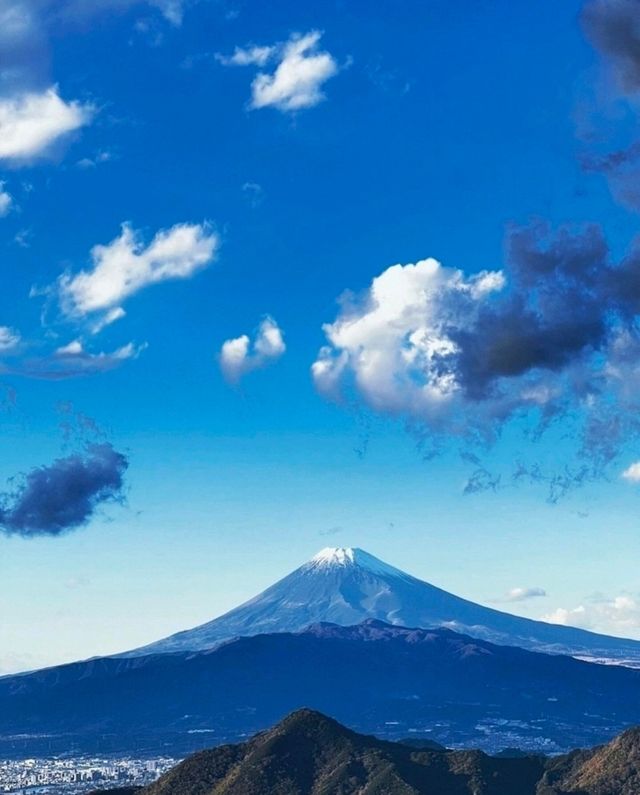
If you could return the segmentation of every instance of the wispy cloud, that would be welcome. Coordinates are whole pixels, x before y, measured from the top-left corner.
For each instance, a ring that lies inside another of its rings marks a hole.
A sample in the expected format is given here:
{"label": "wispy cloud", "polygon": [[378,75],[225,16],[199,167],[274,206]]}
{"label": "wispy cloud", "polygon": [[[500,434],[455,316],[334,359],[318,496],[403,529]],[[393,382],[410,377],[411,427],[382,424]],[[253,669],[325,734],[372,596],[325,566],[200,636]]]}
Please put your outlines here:
{"label": "wispy cloud", "polygon": [[244,183],[242,186],[242,190],[245,197],[252,208],[258,207],[264,199],[264,190],[261,185],[255,182],[249,182]]}
{"label": "wispy cloud", "polygon": [[29,5],[39,4],[49,20],[70,25],[77,24],[79,20],[83,22],[108,14],[118,14],[137,8],[157,9],[172,26],[181,26],[189,0],[30,0]]}
{"label": "wispy cloud", "polygon": [[65,273],[59,278],[55,288],[63,314],[71,320],[90,319],[92,330],[97,331],[124,315],[123,302],[139,291],[151,285],[170,280],[188,279],[213,261],[219,244],[219,236],[206,224],[188,224],[184,223],[158,232],[146,246],[140,235],[127,224],[123,225],[121,234],[107,245],[96,245],[91,251],[92,268],[75,273]]}
{"label": "wispy cloud", "polygon": [[277,51],[277,46],[251,46],[243,48],[237,46],[232,55],[228,56],[218,53],[215,57],[218,62],[226,66],[246,66],[251,65],[264,66],[273,58]]}
{"label": "wispy cloud", "polygon": [[516,603],[517,602],[523,602],[533,599],[546,597],[547,595],[546,591],[542,588],[538,587],[514,587],[507,592],[503,601]]}
{"label": "wispy cloud", "polygon": [[136,345],[130,342],[112,351],[106,352],[102,351],[94,352],[85,350],[80,341],[75,340],[59,348],[48,356],[25,358],[13,373],[44,380],[61,380],[107,372],[116,368],[128,360],[136,359],[147,345]]}

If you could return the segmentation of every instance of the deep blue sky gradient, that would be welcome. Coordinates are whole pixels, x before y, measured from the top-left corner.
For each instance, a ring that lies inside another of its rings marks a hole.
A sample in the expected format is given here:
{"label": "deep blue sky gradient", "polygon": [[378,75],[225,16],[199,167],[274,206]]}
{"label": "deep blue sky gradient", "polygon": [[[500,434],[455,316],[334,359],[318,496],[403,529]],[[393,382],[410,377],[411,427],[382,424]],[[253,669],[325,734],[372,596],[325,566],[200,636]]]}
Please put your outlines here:
{"label": "deep blue sky gradient", "polygon": [[[28,297],[31,287],[51,285],[63,270],[87,267],[91,246],[113,240],[126,220],[148,236],[179,221],[213,223],[223,239],[217,262],[191,279],[152,286],[127,301],[127,316],[101,333],[98,347],[109,350],[133,340],[149,347],[115,371],[65,382],[6,377],[17,393],[16,408],[2,416],[4,435],[0,479],[47,462],[64,451],[55,404],[68,400],[106,429],[115,446],[130,454],[127,507],[110,507],[88,527],[58,539],[0,538],[3,669],[121,650],[196,623],[246,598],[326,545],[356,545],[464,596],[488,603],[515,586],[544,586],[549,597],[505,607],[536,617],[579,605],[599,591],[608,598],[637,591],[637,492],[613,479],[573,493],[556,506],[546,503],[544,488],[526,485],[462,497],[468,466],[452,452],[426,462],[401,423],[329,404],[316,393],[308,370],[324,340],[321,325],[336,318],[336,300],[345,289],[362,290],[387,266],[432,257],[469,273],[502,267],[505,229],[541,216],[553,223],[600,221],[614,250],[621,253],[637,231],[637,216],[613,202],[605,181],[580,169],[582,115],[598,85],[596,59],[578,24],[579,2],[514,3],[503,0],[296,3],[276,0],[266,3],[201,2],[187,9],[182,27],[173,27],[146,6],[57,30],[51,39],[51,74],[64,97],[92,101],[99,109],[93,122],[46,161],[0,173],[21,208],[0,221],[1,321],[35,340],[55,333],[62,345],[77,335],[49,311],[42,329],[43,297]],[[314,29],[325,31],[321,42],[342,68],[325,86],[327,101],[294,115],[248,108],[252,70],[224,68],[213,56],[249,43],[268,44]],[[214,357],[225,339],[252,331],[267,312],[284,329],[287,354],[270,368],[249,374],[236,389],[224,382]],[[517,456],[523,437],[513,433],[491,455],[496,466]],[[563,446],[552,436],[535,450],[540,460],[554,459]],[[113,158],[89,170],[75,164],[107,151]],[[253,206],[243,184],[258,183],[262,198]],[[28,246],[16,245],[15,235],[26,229]],[[141,19],[152,26],[151,32],[137,31]],[[602,631],[621,631],[603,619]]]}

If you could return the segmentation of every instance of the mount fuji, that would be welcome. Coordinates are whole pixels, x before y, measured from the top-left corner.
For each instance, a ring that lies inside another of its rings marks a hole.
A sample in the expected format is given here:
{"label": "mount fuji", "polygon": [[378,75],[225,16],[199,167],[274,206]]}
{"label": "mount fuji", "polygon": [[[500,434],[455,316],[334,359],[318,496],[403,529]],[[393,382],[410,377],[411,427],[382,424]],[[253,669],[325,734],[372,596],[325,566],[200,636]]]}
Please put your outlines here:
{"label": "mount fuji", "polygon": [[197,652],[211,649],[230,639],[270,633],[297,632],[322,621],[348,627],[372,619],[398,626],[430,628],[442,627],[496,644],[555,654],[565,654],[590,660],[640,667],[640,641],[607,636],[580,629],[522,618],[468,601],[412,576],[357,548],[325,548],[310,560],[254,598],[214,620],[120,655],[122,657],[181,652]]}

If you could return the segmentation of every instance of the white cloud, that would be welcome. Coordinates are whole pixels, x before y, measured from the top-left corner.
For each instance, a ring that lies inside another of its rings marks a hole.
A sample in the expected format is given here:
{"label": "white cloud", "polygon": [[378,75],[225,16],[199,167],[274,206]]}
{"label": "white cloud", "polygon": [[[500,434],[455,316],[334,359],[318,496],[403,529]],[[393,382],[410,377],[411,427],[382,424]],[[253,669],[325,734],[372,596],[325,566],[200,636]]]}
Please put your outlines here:
{"label": "white cloud", "polygon": [[103,150],[96,153],[96,154],[93,158],[87,157],[82,158],[76,162],[76,166],[81,169],[86,170],[94,169],[100,164],[109,162],[113,160],[113,154],[107,150]]}
{"label": "white cloud", "polygon": [[251,83],[252,94],[250,107],[254,109],[274,107],[283,112],[291,112],[315,106],[325,98],[322,88],[325,82],[338,73],[338,66],[331,54],[317,48],[322,35],[319,31],[312,31],[304,35],[295,34],[284,44],[268,46],[254,46],[247,48],[237,48],[231,56],[216,56],[219,61],[226,65],[242,66],[251,65],[263,67],[272,62],[277,62],[272,72],[259,72]]}
{"label": "white cloud", "polygon": [[12,161],[28,160],[45,154],[53,144],[63,136],[89,123],[93,113],[91,106],[73,102],[65,102],[59,95],[55,86],[41,92],[28,92],[0,99],[0,159]]}
{"label": "white cloud", "polygon": [[393,414],[406,414],[417,419],[436,420],[445,416],[455,417],[456,402],[462,400],[461,389],[454,370],[444,367],[444,358],[458,350],[447,330],[454,320],[459,325],[471,324],[479,309],[492,293],[503,289],[504,279],[501,272],[484,272],[468,278],[460,271],[444,268],[435,259],[426,259],[413,264],[391,266],[373,280],[363,299],[354,303],[345,301],[336,322],[323,326],[328,344],[322,348],[312,368],[312,374],[319,392],[335,399],[351,384],[371,408]]}
{"label": "white cloud", "polygon": [[579,605],[574,608],[558,608],[546,615],[541,619],[550,623],[573,626],[600,632],[610,633],[616,635],[630,635],[637,636],[640,632],[640,604],[637,599],[629,595],[623,594],[612,599],[600,597]]}
{"label": "white cloud", "polygon": [[184,3],[180,0],[153,0],[150,5],[157,7],[168,21],[175,26],[179,26],[182,24],[184,13]]}
{"label": "white cloud", "polygon": [[64,356],[79,355],[83,353],[83,346],[80,340],[74,340],[69,343],[63,346],[59,347],[56,351],[56,355]]}
{"label": "white cloud", "polygon": [[221,54],[216,54],[216,59],[225,66],[244,66],[251,65],[264,66],[272,58],[275,53],[277,48],[274,46],[254,46],[245,48],[236,47],[232,56],[225,56]]}
{"label": "white cloud", "polygon": [[21,337],[18,332],[6,326],[0,326],[0,354],[14,349],[21,343]]}
{"label": "white cloud", "polygon": [[120,235],[107,245],[95,245],[91,251],[92,267],[74,275],[66,273],[59,278],[57,286],[61,308],[66,317],[79,319],[90,316],[95,318],[91,329],[95,331],[125,315],[120,303],[143,288],[163,281],[189,278],[212,262],[219,244],[219,236],[205,224],[178,224],[167,230],[160,230],[146,247],[139,236],[128,224],[124,224]]}
{"label": "white cloud", "polygon": [[146,346],[137,346],[130,342],[111,352],[90,353],[85,350],[80,340],[75,340],[67,345],[60,348],[56,351],[56,355],[62,357],[71,357],[82,358],[85,362],[90,363],[103,362],[107,361],[118,362],[137,357]]}
{"label": "white cloud", "polygon": [[629,465],[622,473],[621,477],[626,480],[633,483],[640,483],[640,461],[637,461]]}
{"label": "white cloud", "polygon": [[282,332],[275,320],[267,316],[259,326],[252,345],[249,335],[245,335],[225,341],[220,351],[219,358],[220,365],[225,378],[232,383],[238,382],[246,373],[264,366],[282,356],[286,349]]}
{"label": "white cloud", "polygon": [[6,216],[11,210],[13,206],[13,198],[9,192],[5,188],[5,183],[0,180],[0,217]]}
{"label": "white cloud", "polygon": [[264,190],[261,185],[255,182],[247,181],[242,186],[242,191],[251,207],[256,208],[261,204],[264,198]]}
{"label": "white cloud", "polygon": [[31,244],[32,233],[32,229],[20,229],[14,237],[14,243],[18,246],[22,248],[29,248]]}
{"label": "white cloud", "polygon": [[125,310],[121,307],[114,307],[106,312],[95,320],[89,327],[92,334],[97,334],[104,328],[114,322],[124,317],[126,314]]}
{"label": "white cloud", "polygon": [[542,588],[538,587],[514,587],[506,594],[505,601],[510,602],[520,602],[529,600],[535,598],[546,597],[547,595],[546,591]]}

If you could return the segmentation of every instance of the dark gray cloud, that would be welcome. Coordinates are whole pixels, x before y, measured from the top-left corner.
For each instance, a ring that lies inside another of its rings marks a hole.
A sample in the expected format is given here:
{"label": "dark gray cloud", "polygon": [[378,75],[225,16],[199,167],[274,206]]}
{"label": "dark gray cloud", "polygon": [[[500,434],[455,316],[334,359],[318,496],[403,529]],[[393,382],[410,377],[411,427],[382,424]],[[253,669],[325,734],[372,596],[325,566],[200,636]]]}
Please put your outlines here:
{"label": "dark gray cloud", "polygon": [[[528,226],[511,228],[506,241],[509,290],[480,308],[472,323],[454,324],[446,328],[447,335],[456,345],[456,350],[440,356],[442,372],[453,372],[469,398],[476,400],[491,399],[497,384],[505,387],[507,379],[542,371],[561,372],[599,353],[606,357],[614,353],[617,361],[637,362],[640,351],[640,340],[636,319],[640,312],[640,244],[635,240],[626,256],[619,263],[612,263],[602,229],[597,224],[589,224],[577,229],[563,226],[553,232],[546,223],[538,221]],[[575,393],[584,393],[588,387],[580,379],[574,383]]]}
{"label": "dark gray cloud", "polygon": [[583,25],[588,37],[597,49],[608,59],[620,88],[625,92],[632,93],[640,90],[640,0],[589,0],[584,6],[582,14]]}
{"label": "dark gray cloud", "polygon": [[583,170],[587,173],[603,174],[608,181],[614,197],[622,206],[635,210],[640,209],[640,142],[636,141],[626,147],[603,154],[584,153],[580,159]]}
{"label": "dark gray cloud", "polygon": [[113,448],[109,443],[89,444],[85,450],[56,460],[52,464],[35,468],[22,477],[14,490],[0,495],[0,531],[6,534],[27,537],[42,535],[56,536],[87,524],[102,504],[123,500],[123,480],[128,464],[127,457]]}
{"label": "dark gray cloud", "polygon": [[491,491],[495,492],[501,487],[501,476],[492,473],[484,467],[480,467],[471,473],[463,488],[463,494],[468,495],[475,494],[487,491]]}
{"label": "dark gray cloud", "polygon": [[454,371],[458,381],[473,400],[487,398],[497,379],[523,375],[535,369],[558,371],[572,362],[583,353],[599,350],[607,340],[609,329],[608,317],[612,311],[618,311],[627,299],[618,288],[628,280],[625,269],[611,269],[607,267],[608,249],[600,226],[590,224],[576,231],[564,226],[553,233],[544,222],[536,222],[529,226],[513,228],[507,237],[507,263],[509,268],[510,290],[507,294],[481,308],[473,324],[453,325],[447,329],[448,336],[456,345],[456,352],[443,355],[443,368],[448,372]]}
{"label": "dark gray cloud", "polygon": [[[617,100],[626,99],[631,101],[630,108],[633,115],[638,115],[634,102],[640,89],[640,0],[588,0],[584,6],[582,16],[583,26],[588,38],[601,55],[607,70],[617,89]],[[602,173],[607,179],[615,199],[626,208],[640,210],[640,143],[636,140],[608,152],[586,153],[581,156],[581,165],[587,173]],[[603,129],[598,133],[598,138],[611,138],[609,130]],[[605,93],[609,103],[615,94],[609,90]]]}
{"label": "dark gray cloud", "polygon": [[580,161],[583,169],[587,172],[601,173],[609,175],[619,175],[633,168],[637,165],[640,158],[640,142],[635,142],[629,146],[621,149],[603,154],[594,154],[588,153],[581,156]]}

